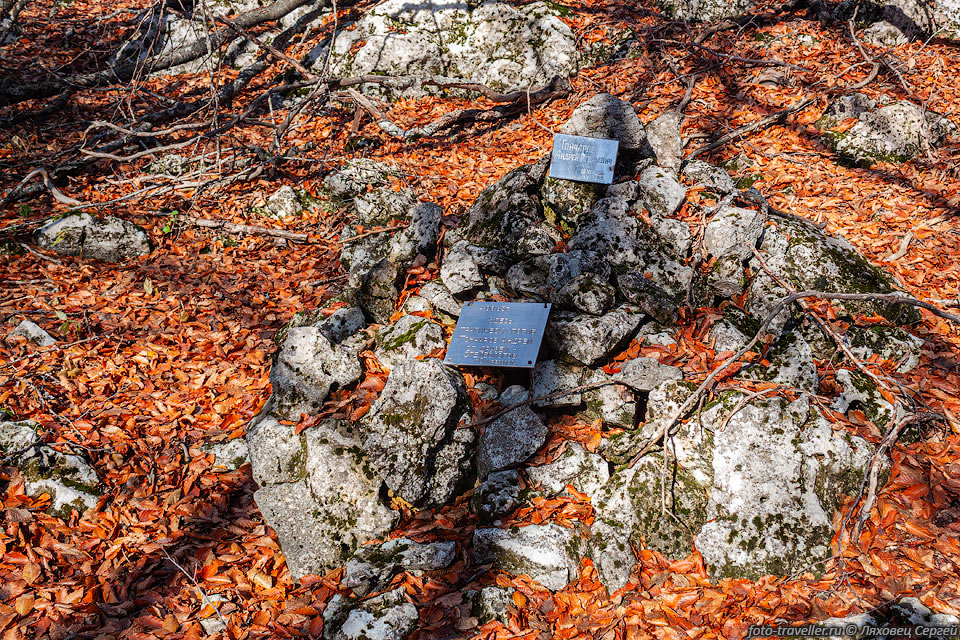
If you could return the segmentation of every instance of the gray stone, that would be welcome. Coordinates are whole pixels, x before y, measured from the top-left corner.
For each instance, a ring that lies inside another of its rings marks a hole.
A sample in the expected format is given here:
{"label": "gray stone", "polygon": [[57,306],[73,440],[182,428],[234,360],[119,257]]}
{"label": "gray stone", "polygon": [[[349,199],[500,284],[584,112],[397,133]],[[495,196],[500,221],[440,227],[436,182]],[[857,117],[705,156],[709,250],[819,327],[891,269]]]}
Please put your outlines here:
{"label": "gray stone", "polygon": [[556,495],[564,491],[567,484],[571,485],[578,491],[593,496],[609,479],[610,474],[607,462],[599,455],[587,452],[580,444],[570,442],[563,453],[551,462],[545,465],[527,468],[526,473],[531,482],[542,487],[550,495]]}
{"label": "gray stone", "polygon": [[956,0],[940,0],[933,2],[926,0],[876,0],[874,4],[881,9],[880,15],[885,20],[893,24],[912,37],[934,37],[952,39],[960,39],[960,2]]}
{"label": "gray stone", "polygon": [[[556,9],[541,1],[519,7],[500,2],[490,2],[474,5],[462,1],[442,2],[431,0],[389,0],[364,13],[353,30],[339,32],[330,57],[330,74],[336,77],[375,75],[408,77],[405,82],[382,85],[370,83],[359,86],[362,91],[390,99],[402,96],[420,96],[440,90],[420,82],[416,78],[447,76],[453,81],[482,83],[496,91],[505,92],[543,86],[556,76],[566,78],[578,70],[581,62],[574,33],[557,15]],[[326,63],[325,50],[315,56],[317,70]]]}
{"label": "gray stone", "polygon": [[737,17],[745,14],[756,5],[753,0],[658,0],[665,14],[672,19],[706,22],[715,22],[730,18]]}
{"label": "gray stone", "polygon": [[[536,398],[581,386],[583,378],[583,368],[552,359],[537,362],[533,370],[532,376],[533,394]],[[556,407],[579,406],[582,402],[582,396],[580,392],[568,394],[548,400],[536,402],[537,407]]]}
{"label": "gray stone", "polygon": [[[538,195],[546,166],[545,162],[518,168],[510,172],[496,183],[485,188],[466,212],[458,227],[445,235],[445,245],[452,246],[461,239],[472,245],[494,249],[501,249],[516,256],[525,253],[543,254],[552,252],[555,242],[549,246],[538,246],[542,241],[541,236],[553,229],[544,219]],[[558,241],[559,233],[555,231]]]}
{"label": "gray stone", "polygon": [[269,377],[273,388],[274,411],[279,415],[297,421],[302,413],[315,413],[325,400],[333,385],[346,386],[358,381],[363,372],[358,356],[366,342],[364,334],[358,334],[349,340],[337,345],[332,344],[317,326],[291,328],[278,353]]}
{"label": "gray stone", "polygon": [[[838,237],[826,234],[810,223],[777,218],[774,225],[767,225],[762,238],[760,249],[767,267],[782,280],[792,283],[797,290],[811,290],[829,292],[891,293],[903,289],[892,276],[870,263],[846,241]],[[773,281],[755,259],[749,263],[756,275],[749,284],[745,309],[760,322],[775,310],[777,303],[789,293]],[[832,301],[832,306],[843,316],[858,315],[880,315],[895,323],[908,323],[916,321],[919,317],[916,311],[908,306],[869,301]],[[790,314],[786,309],[771,323],[771,331],[779,331]]]}
{"label": "gray stone", "polygon": [[580,218],[599,200],[603,197],[606,190],[605,185],[546,177],[541,190],[541,197],[546,218],[550,223],[567,227],[571,229],[575,228]]}
{"label": "gray stone", "polygon": [[362,546],[345,566],[341,584],[351,590],[355,596],[364,596],[373,591],[379,591],[386,587],[395,574],[405,571],[419,576],[426,571],[438,571],[451,565],[455,558],[456,544],[453,540],[429,543],[418,543],[406,538],[397,538],[380,544]]}
{"label": "gray stone", "polygon": [[600,200],[581,220],[576,232],[570,239],[568,244],[571,250],[593,251],[603,256],[613,266],[635,264],[640,260],[639,255],[642,250],[638,239],[639,221],[629,213],[629,202],[621,197],[611,197]]}
{"label": "gray stone", "polygon": [[693,160],[686,165],[683,170],[683,175],[695,183],[703,185],[709,189],[713,190],[720,194],[726,194],[732,192],[736,187],[731,177],[725,170],[721,168],[700,160]]}
{"label": "gray stone", "polygon": [[[766,574],[788,575],[830,555],[831,518],[845,495],[856,494],[873,450],[866,441],[834,428],[805,398],[789,403],[781,398],[755,399],[731,413],[745,396],[738,392],[725,392],[705,406],[698,419],[679,426],[670,440],[667,506],[679,520],[661,517],[663,465],[662,451],[655,449],[632,466],[617,472],[593,501],[596,510],[591,554],[603,581],[612,592],[627,583],[635,560],[631,547],[644,540],[648,547],[674,557],[688,555],[694,539],[713,577],[756,578]],[[669,382],[649,394],[647,422],[640,431],[649,438],[674,414],[691,389],[685,383]],[[634,440],[642,446],[643,437]]]}
{"label": "gray stone", "polygon": [[152,245],[146,232],[136,224],[112,216],[96,217],[84,214],[71,214],[49,223],[38,230],[36,235],[37,243],[41,248],[66,256],[79,256],[113,262],[151,253]]}
{"label": "gray stone", "polygon": [[600,317],[564,312],[557,312],[548,323],[545,336],[548,343],[562,356],[570,357],[583,364],[590,366],[610,355],[620,346],[626,342],[640,323],[642,316],[626,307],[621,306]]}
{"label": "gray stone", "polygon": [[427,300],[434,308],[451,316],[455,317],[459,316],[462,308],[462,304],[454,298],[450,291],[440,281],[430,281],[422,286],[419,293],[421,297]]}
{"label": "gray stone", "polygon": [[336,310],[333,314],[313,324],[332,344],[339,344],[355,334],[366,325],[362,310],[358,307],[344,307]]}
{"label": "gray stone", "polygon": [[529,390],[520,385],[511,385],[501,392],[498,399],[499,403],[504,406],[508,406],[529,400],[530,394]]}
{"label": "gray stone", "polygon": [[[629,389],[620,385],[609,384],[583,392],[583,399],[586,406],[584,416],[591,420],[601,420],[605,425],[628,429],[634,428],[636,420],[636,405],[633,392]],[[584,384],[591,384],[612,381],[617,378],[599,369],[587,371],[584,378]]]}
{"label": "gray stone", "polygon": [[711,326],[710,335],[713,342],[713,348],[716,353],[729,352],[737,352],[749,342],[760,328],[759,323],[734,305],[728,303],[724,310],[724,315]]}
{"label": "gray stone", "polygon": [[166,154],[152,162],[144,168],[144,173],[155,175],[160,175],[179,176],[189,171],[189,159],[177,154]]}
{"label": "gray stone", "polygon": [[371,539],[384,537],[395,524],[398,514],[385,506],[379,498],[381,481],[372,470],[371,465],[361,449],[359,438],[350,423],[327,420],[296,435],[292,425],[283,425],[267,415],[247,434],[254,477],[260,487],[253,496],[267,523],[276,531],[289,568],[295,581],[308,574],[321,574],[344,563],[360,545]]}
{"label": "gray stone", "polygon": [[819,129],[831,129],[845,120],[858,117],[862,114],[877,108],[877,101],[863,93],[856,92],[840,96],[832,100],[820,118],[815,124]]}
{"label": "gray stone", "polygon": [[900,328],[875,325],[867,326],[854,326],[849,327],[848,334],[851,352],[860,359],[866,359],[873,355],[898,363],[897,371],[901,373],[909,372],[920,363],[920,353],[923,341]]}
{"label": "gray stone", "polygon": [[473,432],[467,429],[458,429],[457,425],[468,409],[465,385],[459,373],[446,367],[437,359],[400,360],[392,371],[382,392],[367,414],[361,420],[363,447],[378,474],[396,495],[415,505],[441,505],[450,497],[470,466],[470,448]]}
{"label": "gray stone", "polygon": [[99,479],[86,456],[64,453],[42,443],[36,432],[39,425],[31,421],[1,421],[0,426],[0,457],[17,468],[24,480],[24,489],[27,495],[35,497],[45,493],[51,497],[51,503],[46,512],[66,520],[74,508],[81,514],[96,506],[101,496]]}
{"label": "gray stone", "polygon": [[593,315],[601,315],[614,306],[616,299],[616,289],[604,278],[592,273],[583,273],[573,278],[559,289],[553,298],[559,306]]}
{"label": "gray stone", "polygon": [[294,216],[303,212],[304,207],[296,191],[289,185],[282,186],[269,196],[264,207],[258,210],[262,215],[272,218],[284,218]]}
{"label": "gray stone", "polygon": [[736,256],[742,260],[751,257],[763,230],[764,218],[760,211],[730,206],[726,206],[717,211],[707,224],[704,230],[703,241],[704,247],[709,255],[720,258],[730,255]]}
{"label": "gray stone", "polygon": [[387,258],[383,258],[368,270],[360,275],[360,283],[355,292],[355,301],[371,319],[374,323],[383,324],[389,322],[394,312],[399,295],[399,291],[397,285],[404,272],[402,265],[391,261]]}
{"label": "gray stone", "polygon": [[662,325],[672,325],[676,320],[678,309],[674,297],[646,278],[644,273],[635,271],[624,273],[618,276],[617,281],[620,293],[630,302],[636,305],[642,311],[652,317]]}
{"label": "gray stone", "polygon": [[670,173],[659,167],[650,167],[643,171],[637,180],[639,188],[640,200],[648,211],[651,217],[668,217],[676,213],[686,198],[686,190]]}
{"label": "gray stone", "polygon": [[489,522],[514,510],[520,502],[520,494],[519,473],[515,470],[505,470],[491,473],[475,488],[472,504],[474,511],[482,522]]}
{"label": "gray stone", "polygon": [[766,355],[770,366],[754,365],[740,375],[747,379],[756,379],[769,381],[788,387],[816,393],[819,391],[819,380],[812,350],[804,338],[796,332],[790,332],[772,345]]}
{"label": "gray stone", "polygon": [[645,127],[649,143],[654,153],[658,165],[676,175],[680,167],[683,149],[681,134],[682,115],[675,111],[669,111],[660,115]]}
{"label": "gray stone", "polygon": [[249,447],[246,439],[242,438],[236,438],[229,441],[216,443],[211,445],[204,446],[203,449],[206,453],[214,455],[214,465],[234,472],[249,461]]}
{"label": "gray stone", "polygon": [[597,279],[602,280],[609,274],[609,267],[601,254],[591,251],[574,250],[564,253],[554,253],[547,255],[534,256],[511,267],[505,275],[505,283],[509,289],[522,296],[530,296],[545,299],[557,299],[562,288],[578,276],[586,274],[595,275]]}
{"label": "gray stone", "polygon": [[706,278],[706,285],[715,293],[724,298],[731,298],[741,294],[748,284],[745,266],[740,256],[735,253],[730,253],[716,259]]}
{"label": "gray stone", "polygon": [[376,346],[374,352],[380,362],[388,369],[393,369],[399,361],[406,359],[413,359],[419,356],[425,356],[439,349],[444,349],[446,345],[440,325],[424,317],[409,315],[404,315],[395,322],[380,329],[376,336]]}
{"label": "gray stone", "polygon": [[948,119],[909,101],[902,101],[860,114],[857,124],[845,132],[834,136],[835,148],[840,156],[861,164],[869,165],[878,160],[899,163],[913,158],[940,144],[947,135],[955,134],[958,128]]}
{"label": "gray stone", "polygon": [[56,340],[38,325],[30,320],[24,320],[17,325],[8,335],[6,339],[17,337],[23,337],[28,341],[40,347],[46,347],[56,344]]}
{"label": "gray stone", "polygon": [[630,383],[633,389],[641,391],[651,391],[665,382],[682,379],[683,375],[681,370],[676,367],[662,364],[653,358],[639,357],[620,364],[620,372],[614,374],[614,378]]}
{"label": "gray stone", "polygon": [[402,587],[362,602],[349,604],[342,597],[335,606],[332,600],[324,612],[324,637],[328,640],[403,640],[417,628],[419,617],[416,607],[407,600],[405,589]]}
{"label": "gray stone", "polygon": [[491,586],[482,588],[474,596],[472,607],[472,615],[477,618],[479,624],[482,625],[495,620],[505,625],[509,623],[509,609],[513,602],[514,589]]}
{"label": "gray stone", "polygon": [[692,240],[689,226],[684,222],[680,220],[658,216],[651,216],[651,226],[661,245],[672,257],[685,258],[689,253],[692,246]]}
{"label": "gray stone", "polygon": [[512,529],[479,528],[473,533],[474,559],[476,564],[491,564],[497,569],[516,575],[528,575],[545,587],[554,591],[561,589],[577,578],[580,561],[586,550],[586,543],[575,530],[564,528],[554,524],[544,524]]}
{"label": "gray stone", "polygon": [[562,134],[619,140],[619,150],[637,151],[647,147],[647,135],[632,105],[605,93],[601,93],[594,96],[576,108],[567,122],[560,128]]}
{"label": "gray stone", "polygon": [[352,198],[363,193],[369,187],[379,187],[388,184],[390,176],[397,175],[395,170],[379,162],[363,158],[349,160],[337,171],[327,176],[323,182],[323,186],[335,196],[343,198]]}
{"label": "gray stone", "polygon": [[860,35],[863,42],[876,46],[887,47],[894,47],[906,44],[911,40],[897,26],[885,21],[881,21],[871,25],[863,30]]}
{"label": "gray stone", "polygon": [[847,369],[842,369],[836,372],[836,381],[843,389],[841,393],[836,399],[833,406],[835,410],[845,413],[853,407],[859,408],[864,414],[866,418],[885,431],[892,420],[901,418],[904,410],[901,404],[893,405],[882,396],[875,382],[860,372]]}
{"label": "gray stone", "polygon": [[350,287],[358,287],[362,285],[370,272],[384,261],[396,266],[397,273],[407,268],[419,254],[432,256],[436,247],[442,211],[435,203],[419,202],[411,190],[395,191],[387,187],[381,187],[360,196],[355,199],[357,225],[365,228],[386,227],[393,225],[406,225],[402,230],[372,234],[355,240],[357,234],[350,224],[345,227],[342,239],[344,243],[340,260],[349,273]]}
{"label": "gray stone", "polygon": [[473,255],[468,249],[467,243],[462,241],[454,245],[444,258],[441,267],[440,274],[443,285],[454,295],[462,294],[483,285],[484,280],[476,260]]}
{"label": "gray stone", "polygon": [[510,411],[487,425],[480,437],[477,452],[477,473],[480,478],[486,478],[490,473],[516,466],[524,462],[545,444],[548,430],[537,415],[527,404]]}

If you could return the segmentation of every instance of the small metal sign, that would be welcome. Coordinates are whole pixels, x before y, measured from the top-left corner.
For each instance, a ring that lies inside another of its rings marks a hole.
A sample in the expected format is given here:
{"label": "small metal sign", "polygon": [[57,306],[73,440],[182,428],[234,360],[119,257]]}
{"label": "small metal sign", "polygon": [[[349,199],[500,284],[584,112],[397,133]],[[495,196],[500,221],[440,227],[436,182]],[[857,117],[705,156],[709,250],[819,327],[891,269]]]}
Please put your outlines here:
{"label": "small metal sign", "polygon": [[472,301],[464,304],[444,360],[446,364],[458,365],[532,368],[536,362],[551,304],[547,303],[515,303]]}
{"label": "small metal sign", "polygon": [[619,141],[610,139],[594,138],[561,134],[555,134],[549,176],[555,178],[604,184],[611,184],[613,180]]}

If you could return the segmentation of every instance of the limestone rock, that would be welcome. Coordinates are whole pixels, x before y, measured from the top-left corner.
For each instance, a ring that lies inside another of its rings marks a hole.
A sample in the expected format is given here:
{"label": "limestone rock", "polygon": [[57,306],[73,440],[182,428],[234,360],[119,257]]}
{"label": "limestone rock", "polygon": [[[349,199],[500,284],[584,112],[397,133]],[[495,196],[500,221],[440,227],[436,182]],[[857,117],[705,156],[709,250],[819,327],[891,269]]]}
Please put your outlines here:
{"label": "limestone rock", "polygon": [[372,266],[369,270],[361,274],[359,286],[355,292],[355,301],[371,319],[375,323],[383,324],[388,322],[394,311],[399,294],[398,283],[405,272],[401,264],[391,261],[387,258],[383,258]]}
{"label": "limestone rock", "polygon": [[298,193],[289,185],[282,186],[269,196],[265,205],[260,211],[264,216],[272,218],[284,218],[294,216],[302,212],[305,208]]}
{"label": "limestone rock", "polygon": [[150,253],[152,248],[148,235],[142,228],[135,224],[113,216],[95,217],[89,214],[84,213],[69,215],[49,223],[37,231],[37,243],[41,248],[66,256],[79,256],[113,262]]}
{"label": "limestone rock", "polygon": [[575,228],[581,216],[587,212],[599,200],[603,197],[606,190],[604,185],[547,177],[544,181],[541,190],[541,198],[543,205],[546,219],[553,224],[565,225],[569,228]]}
{"label": "limestone rock", "polygon": [[502,391],[498,397],[498,402],[503,406],[510,406],[528,400],[530,396],[529,390],[520,385],[511,385]]}
{"label": "limestone rock", "polygon": [[442,504],[450,497],[469,467],[473,431],[456,427],[468,408],[465,385],[460,374],[446,367],[437,359],[421,360],[402,360],[397,362],[380,396],[361,421],[364,450],[378,474],[395,494],[413,504]]}
{"label": "limestone rock", "polygon": [[515,470],[506,470],[491,473],[475,489],[472,505],[475,512],[482,522],[490,522],[501,516],[509,513],[517,507],[520,501],[519,473]]}
{"label": "limestone rock", "polygon": [[672,176],[666,171],[659,167],[650,167],[643,171],[637,180],[639,188],[640,200],[652,217],[667,217],[673,215],[679,209],[686,197],[686,189]]}
{"label": "limestone rock", "polygon": [[450,291],[440,281],[432,281],[423,285],[420,290],[419,295],[426,300],[436,309],[453,317],[459,317],[463,305],[455,299]]}
{"label": "limestone rock", "polygon": [[416,607],[407,600],[405,591],[402,587],[359,603],[351,603],[339,595],[335,596],[324,611],[324,628],[323,632],[325,640],[403,640],[416,629],[419,617]]}
{"label": "limestone rock", "polygon": [[247,434],[254,477],[261,486],[253,496],[267,523],[276,531],[291,574],[297,580],[308,574],[321,574],[344,563],[360,545],[371,539],[384,537],[395,524],[398,514],[382,504],[379,495],[381,483],[360,446],[360,439],[350,424],[327,420],[296,435],[292,425],[283,425],[267,416]]}
{"label": "limestone rock", "polygon": [[700,160],[693,160],[687,164],[682,173],[690,180],[697,184],[701,184],[721,194],[727,194],[734,190],[736,187],[731,177],[725,170],[721,168]]}
{"label": "limestone rock", "polygon": [[[870,263],[845,240],[822,232],[812,224],[795,220],[777,219],[775,224],[765,228],[760,248],[768,267],[780,278],[792,283],[797,290],[812,290],[830,292],[865,292],[888,293],[897,291],[901,288],[893,277]],[[745,308],[757,321],[762,321],[788,293],[769,277],[756,260],[749,263],[756,274],[750,284]],[[832,301],[833,307],[843,314],[881,315],[892,322],[914,322],[919,316],[915,310],[906,306],[867,301]],[[773,331],[780,329],[788,316],[786,310],[770,325]]]}
{"label": "limestone rock", "polygon": [[864,29],[860,36],[863,42],[877,46],[889,48],[898,46],[903,44],[907,44],[910,40],[897,26],[885,21],[881,21],[875,23]]}
{"label": "limestone rock", "polygon": [[438,349],[443,349],[446,345],[440,325],[424,317],[409,315],[404,315],[394,323],[381,328],[376,337],[375,356],[387,368],[392,370],[399,361],[427,355]]}
{"label": "limestone rock", "polygon": [[418,543],[406,538],[396,538],[383,543],[361,547],[345,566],[341,584],[349,589],[358,597],[385,588],[395,574],[405,571],[418,575],[425,571],[436,571],[448,567],[455,559],[456,544],[453,540],[428,543]]}
{"label": "limestone rock", "polygon": [[729,253],[716,259],[706,278],[706,285],[715,293],[724,298],[731,298],[741,294],[748,284],[745,267],[740,256],[734,253]]}
{"label": "limestone rock", "polygon": [[815,124],[820,129],[831,129],[847,119],[858,118],[864,113],[871,111],[877,107],[877,102],[866,94],[856,92],[840,96],[831,101],[824,113]]}
{"label": "limestone rock", "polygon": [[56,340],[38,325],[30,320],[24,320],[15,327],[8,335],[6,340],[10,341],[10,338],[21,337],[25,338],[30,342],[40,347],[46,347],[56,344]]}
{"label": "limestone rock", "polygon": [[610,355],[630,337],[641,321],[642,316],[626,307],[621,306],[599,317],[558,311],[547,324],[546,340],[561,355],[570,357],[585,365],[592,365]]}
{"label": "limestone rock", "polygon": [[621,197],[611,197],[600,200],[581,220],[576,231],[568,243],[571,250],[594,251],[603,256],[613,266],[638,263],[641,250],[638,238],[639,226],[637,219],[629,214],[629,202]]}
{"label": "limestone rock", "polygon": [[452,247],[443,260],[440,272],[442,283],[452,294],[456,295],[464,293],[483,285],[484,281],[475,257],[469,250],[469,245],[462,241]]}
{"label": "limestone rock", "polygon": [[509,622],[508,609],[512,606],[514,589],[492,586],[483,588],[474,594],[472,606],[472,615],[477,618],[478,623],[482,625],[494,620],[498,621],[505,625]]}
{"label": "limestone rock", "polygon": [[708,520],[696,537],[696,543],[714,576],[757,577],[767,574],[787,575],[830,556],[831,516],[840,505],[842,496],[856,494],[872,454],[872,447],[864,440],[833,429],[830,423],[804,399],[789,403],[778,398],[751,403],[732,416],[723,430],[715,433],[713,457],[714,481],[707,508]]}
{"label": "limestone rock", "polygon": [[836,380],[841,386],[843,390],[834,403],[835,410],[845,413],[851,408],[856,407],[863,411],[866,418],[883,430],[893,419],[901,417],[903,410],[899,403],[895,406],[885,399],[873,381],[860,372],[847,369],[841,369],[836,374]]}
{"label": "limestone rock", "polygon": [[805,390],[816,394],[819,390],[819,382],[816,365],[811,348],[804,338],[796,332],[790,332],[775,343],[765,355],[770,364],[768,367],[755,366],[742,373],[742,377],[749,379],[758,379],[773,382],[788,387]]}
{"label": "limestone rock", "polygon": [[567,443],[565,451],[553,461],[545,465],[526,468],[527,477],[535,484],[542,486],[549,495],[556,495],[564,491],[567,484],[571,484],[578,491],[593,496],[608,481],[610,474],[607,464],[600,455],[588,452],[579,443]]}
{"label": "limestone rock", "polygon": [[716,353],[727,352],[737,352],[749,342],[759,329],[759,323],[734,305],[728,304],[724,309],[724,315],[711,326],[710,335],[713,340],[713,348]]}
{"label": "limestone rock", "polygon": [[927,150],[940,144],[946,136],[957,133],[957,127],[948,119],[909,101],[902,101],[860,114],[857,124],[844,133],[832,136],[837,153],[842,157],[867,166],[878,160],[899,163],[914,158]]}
{"label": "limestone rock", "polygon": [[335,196],[343,198],[353,198],[365,192],[368,187],[379,187],[388,184],[390,176],[397,175],[395,170],[379,162],[363,158],[349,160],[337,171],[327,176],[323,182],[323,186]]}
{"label": "limestone rock", "polygon": [[561,128],[560,132],[564,134],[588,137],[613,139],[619,140],[619,150],[639,151],[647,146],[647,135],[632,105],[605,93],[601,93],[594,96],[576,108],[570,118]]}
{"label": "limestone rock", "polygon": [[573,278],[559,289],[553,298],[557,304],[565,308],[593,315],[601,315],[614,306],[616,299],[616,290],[607,280],[592,273],[583,273]]}
{"label": "limestone rock", "polygon": [[658,0],[665,15],[673,19],[706,22],[716,22],[724,19],[745,15],[754,5],[753,0]]}
{"label": "limestone rock", "polygon": [[676,175],[680,167],[682,155],[682,142],[681,133],[682,115],[675,111],[667,111],[645,126],[649,143],[654,153],[658,165]]}
{"label": "limestone rock", "polygon": [[547,434],[547,428],[529,406],[524,405],[515,409],[498,418],[486,426],[479,440],[477,455],[478,477],[485,478],[492,472],[509,468],[525,461],[544,444]]}
{"label": "limestone rock", "polygon": [[315,324],[320,333],[333,344],[340,344],[364,327],[365,321],[362,310],[357,307],[344,307],[337,310],[332,314]]}
{"label": "limestone rock", "polygon": [[613,377],[629,383],[637,390],[646,391],[651,391],[668,381],[679,380],[683,377],[681,370],[676,367],[662,364],[653,358],[640,357],[621,363],[620,372],[616,373]]}
{"label": "limestone rock", "polygon": [[[499,1],[472,5],[464,1],[442,2],[431,0],[388,0],[363,15],[352,31],[339,31],[332,51],[330,74],[339,77],[370,75],[422,77],[427,76],[444,76],[484,84],[496,91],[505,92],[543,86],[555,76],[566,78],[578,70],[580,63],[575,35],[547,3],[537,2],[519,8]],[[436,93],[437,89],[414,82],[399,85],[362,84],[361,90],[388,98]],[[317,65],[323,65],[327,57],[322,54],[317,57]]]}
{"label": "limestone rock", "polygon": [[445,235],[445,243],[451,247],[459,240],[464,240],[473,245],[487,248],[502,249],[515,255],[530,254],[538,255],[550,253],[561,236],[545,219],[538,195],[548,165],[545,161],[513,170],[496,183],[485,188],[466,212],[458,227]]}
{"label": "limestone rock", "polygon": [[232,471],[237,470],[249,461],[249,449],[247,441],[243,438],[236,438],[229,441],[216,443],[211,445],[204,446],[203,449],[206,453],[214,455],[214,465]]}
{"label": "limestone rock", "polygon": [[99,479],[86,456],[63,453],[41,442],[36,432],[38,425],[30,421],[1,421],[0,426],[0,456],[16,467],[24,479],[24,489],[29,496],[38,496],[45,493],[52,499],[47,512],[63,519],[69,518],[71,511],[75,509],[81,514],[97,505],[100,498]]}
{"label": "limestone rock", "polygon": [[728,206],[717,211],[707,224],[704,230],[703,241],[704,247],[709,255],[720,258],[729,255],[734,255],[741,259],[745,259],[751,256],[763,230],[764,217],[760,211]]}
{"label": "limestone rock", "polygon": [[851,352],[859,358],[864,359],[869,358],[872,354],[884,359],[899,363],[897,371],[901,373],[909,372],[920,363],[920,350],[924,342],[901,328],[872,325],[870,326],[852,326],[848,331]]}
{"label": "limestone rock", "polygon": [[608,276],[610,270],[601,254],[593,251],[572,250],[568,252],[534,256],[511,267],[505,275],[505,282],[508,288],[520,295],[548,299],[558,299],[560,290],[580,275],[595,275],[594,281],[601,282]]}
{"label": "limestone rock", "polygon": [[[533,394],[536,398],[581,386],[583,378],[583,368],[552,359],[537,362],[534,367],[532,376],[533,382]],[[582,393],[571,393],[549,400],[536,402],[537,407],[556,407],[579,406],[582,401]]]}
{"label": "limestone rock", "polygon": [[[636,417],[636,405],[633,392],[629,389],[619,385],[610,384],[583,392],[583,399],[586,406],[584,413],[585,417],[590,420],[601,420],[604,424],[615,427],[630,429],[635,426]],[[587,372],[584,379],[584,384],[592,384],[616,380],[615,376],[611,376],[600,369],[594,369]]]}
{"label": "limestone rock", "polygon": [[358,356],[366,341],[365,335],[360,334],[338,345],[334,345],[317,326],[291,328],[278,353],[270,375],[271,384],[273,388],[274,411],[280,415],[297,421],[302,413],[314,413],[323,403],[333,385],[345,386],[356,382],[363,375]]}
{"label": "limestone rock", "polygon": [[564,587],[577,577],[580,561],[586,550],[585,542],[576,531],[553,524],[527,526],[517,529],[478,528],[473,534],[474,558],[476,564],[492,564],[498,569],[517,575],[526,574],[548,589],[556,591]]}
{"label": "limestone rock", "polygon": [[677,303],[673,297],[650,280],[642,272],[634,271],[618,275],[617,282],[620,293],[630,302],[636,305],[642,311],[652,317],[658,322],[665,325],[674,324],[678,312]]}

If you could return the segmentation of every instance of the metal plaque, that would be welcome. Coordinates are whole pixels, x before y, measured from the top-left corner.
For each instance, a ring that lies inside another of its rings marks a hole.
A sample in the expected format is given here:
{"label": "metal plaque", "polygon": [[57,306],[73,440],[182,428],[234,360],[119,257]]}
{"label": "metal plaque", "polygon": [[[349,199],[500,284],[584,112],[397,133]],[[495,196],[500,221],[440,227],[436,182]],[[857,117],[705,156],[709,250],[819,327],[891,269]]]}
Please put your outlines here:
{"label": "metal plaque", "polygon": [[515,303],[472,301],[464,304],[444,360],[446,364],[458,365],[532,368],[536,361],[551,305],[547,303]]}
{"label": "metal plaque", "polygon": [[555,133],[549,173],[549,177],[578,181],[605,184],[610,184],[613,180],[619,142],[616,140],[575,136]]}

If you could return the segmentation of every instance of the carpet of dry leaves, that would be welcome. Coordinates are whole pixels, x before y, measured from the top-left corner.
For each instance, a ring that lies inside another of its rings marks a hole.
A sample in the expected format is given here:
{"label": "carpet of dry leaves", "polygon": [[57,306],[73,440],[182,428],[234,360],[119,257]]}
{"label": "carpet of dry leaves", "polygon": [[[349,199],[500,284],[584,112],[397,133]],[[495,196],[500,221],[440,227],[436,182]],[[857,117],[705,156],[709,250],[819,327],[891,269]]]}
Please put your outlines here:
{"label": "carpet of dry leaves", "polygon": [[[49,498],[29,498],[13,469],[4,468],[0,544],[0,632],[3,638],[203,638],[199,620],[217,615],[201,594],[215,595],[231,638],[319,637],[324,606],[338,588],[338,572],[293,584],[277,543],[255,505],[249,464],[232,473],[216,467],[201,446],[245,436],[245,425],[267,399],[273,334],[298,310],[317,308],[338,291],[337,232],[344,219],[312,213],[282,222],[263,222],[250,209],[284,183],[317,193],[321,178],[347,158],[364,155],[397,166],[404,182],[440,204],[451,222],[488,183],[548,152],[552,134],[580,101],[601,90],[630,101],[647,122],[682,99],[686,87],[663,62],[656,49],[668,50],[681,74],[698,73],[683,132],[722,134],[812,93],[859,81],[869,70],[841,24],[825,27],[798,14],[770,24],[722,32],[705,43],[716,54],[684,48],[682,38],[649,29],[662,21],[648,4],[577,0],[566,19],[586,42],[612,41],[623,28],[636,28],[639,42],[621,61],[587,68],[574,80],[574,94],[511,121],[450,137],[405,143],[389,139],[366,119],[352,132],[353,108],[334,102],[291,134],[304,159],[219,193],[180,192],[106,205],[102,210],[150,228],[156,251],[118,266],[78,259],[55,261],[29,253],[0,257],[0,335],[24,319],[34,320],[58,339],[57,347],[42,349],[18,341],[0,342],[0,408],[39,422],[45,442],[84,448],[103,482],[104,495],[96,509],[63,520],[44,514]],[[520,577],[474,573],[468,546],[474,524],[465,497],[444,510],[407,513],[396,535],[458,541],[458,561],[449,570],[419,578],[401,574],[395,579],[421,608],[420,638],[739,638],[752,623],[813,620],[863,610],[899,595],[915,595],[936,611],[960,615],[960,378],[957,328],[926,313],[915,332],[925,340],[922,365],[909,375],[893,374],[891,363],[875,362],[916,394],[915,403],[947,417],[915,443],[898,445],[892,453],[892,474],[858,540],[835,540],[836,558],[804,575],[710,583],[699,554],[672,561],[640,548],[635,584],[609,597],[586,559],[580,580],[554,595]],[[824,99],[786,121],[731,144],[707,158],[718,162],[742,153],[753,166],[738,170],[777,207],[825,224],[878,263],[897,251],[906,233],[914,238],[903,256],[885,263],[917,298],[955,306],[960,292],[959,140],[910,163],[859,169],[840,167],[811,127],[826,105]],[[0,66],[27,79],[40,66],[62,72],[97,64],[120,42],[110,14],[138,3],[40,0],[28,6],[25,37],[0,51]],[[9,189],[35,164],[55,165],[57,152],[83,137],[84,121],[119,116],[161,95],[197,96],[211,80],[200,74],[139,81],[137,100],[112,91],[80,92],[62,114],[0,130],[3,189]],[[913,99],[957,120],[960,98],[960,46],[936,40],[890,50],[907,86],[886,69],[865,92]],[[654,355],[698,378],[720,362],[705,338],[717,310],[703,308],[685,319],[675,347],[630,346],[630,354]],[[104,163],[63,186],[68,196],[104,203],[148,185],[137,175],[141,164]],[[283,244],[262,236],[226,236],[189,226],[163,230],[171,212],[251,224],[271,224],[312,234],[309,244]],[[460,606],[465,582],[517,587],[510,623],[479,626]],[[589,498],[576,496],[530,502],[510,519],[513,524],[591,522]],[[407,127],[478,101],[429,98],[391,104],[389,116]],[[595,447],[602,435],[597,426],[568,419],[551,424],[552,439],[539,459],[546,460],[569,438]],[[45,196],[0,212],[4,228],[66,210]],[[775,58],[797,65],[781,82],[756,84],[757,71],[724,56]],[[359,416],[375,395],[383,374],[372,365],[367,383],[337,399],[342,414]],[[229,132],[221,144],[269,144],[268,130],[252,125]],[[839,425],[878,441],[877,426],[836,415]],[[680,215],[698,226],[700,195],[694,192]],[[435,273],[435,264],[411,272],[411,286]],[[824,394],[832,388],[832,365],[823,362]],[[307,41],[287,51],[296,57],[310,48]]]}

